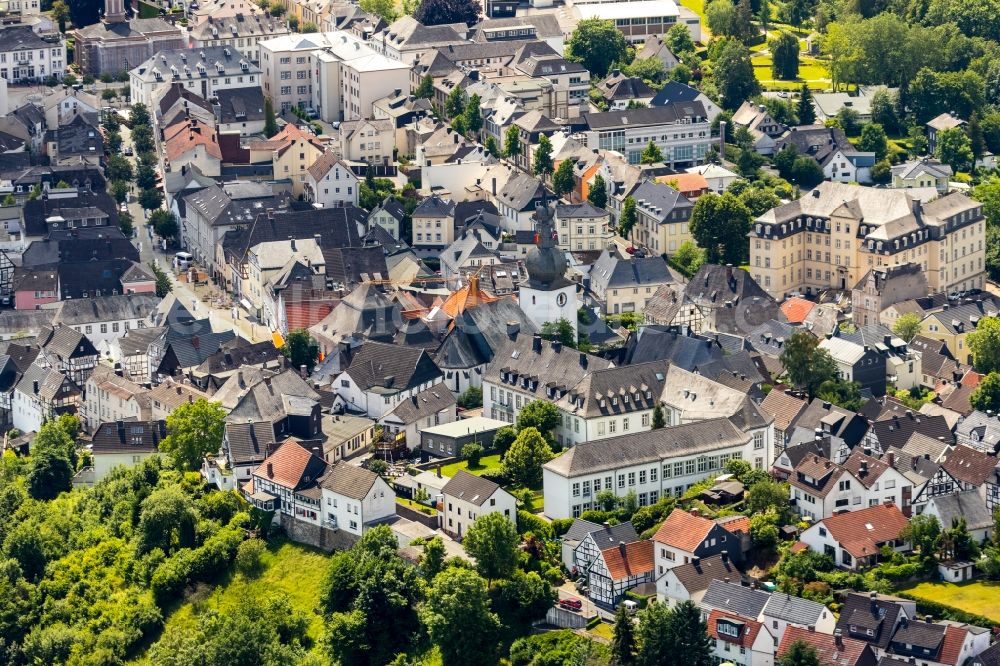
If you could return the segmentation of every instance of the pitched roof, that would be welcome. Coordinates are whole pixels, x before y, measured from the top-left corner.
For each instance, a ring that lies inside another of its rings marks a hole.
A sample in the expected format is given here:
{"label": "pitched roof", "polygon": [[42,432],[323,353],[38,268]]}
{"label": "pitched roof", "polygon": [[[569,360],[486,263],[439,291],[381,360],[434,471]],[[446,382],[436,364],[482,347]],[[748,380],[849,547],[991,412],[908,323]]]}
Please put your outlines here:
{"label": "pitched roof", "polygon": [[356,349],[346,372],[363,391],[374,389],[394,391],[405,390],[419,385],[441,376],[441,372],[424,349],[407,348],[369,340]]}
{"label": "pitched roof", "polygon": [[639,540],[639,537],[630,521],[612,526],[610,525],[605,526],[597,525],[588,529],[586,536],[590,536],[600,550],[616,546],[620,543],[630,544]]}
{"label": "pitched roof", "polygon": [[763,611],[764,615],[804,626],[817,625],[821,619],[832,616],[832,612],[824,605],[815,601],[775,591],[770,597]]}
{"label": "pitched roof", "polygon": [[580,518],[575,518],[571,524],[568,530],[562,535],[561,539],[566,542],[574,542],[578,543],[584,540],[589,533],[603,528],[599,524],[584,520]]}
{"label": "pitched roof", "polygon": [[344,462],[339,462],[329,468],[321,480],[321,486],[325,489],[340,495],[359,501],[363,500],[379,478],[377,474],[361,467]]}
{"label": "pitched roof", "polygon": [[711,582],[701,601],[702,610],[715,609],[724,611],[748,618],[755,618],[759,617],[770,597],[769,593],[743,586],[737,582],[728,582],[716,579]]}
{"label": "pitched roof", "polygon": [[421,391],[402,401],[390,412],[384,418],[392,417],[406,424],[415,423],[427,416],[431,416],[455,404],[456,399],[453,393],[443,384],[439,384]]}
{"label": "pitched roof", "polygon": [[458,498],[481,507],[500,487],[497,483],[469,473],[460,469],[442,488],[442,495]]}
{"label": "pitched roof", "polygon": [[618,580],[629,577],[652,573],[655,567],[654,560],[654,550],[652,541],[645,540],[626,544],[621,544],[601,551],[601,555],[607,567],[612,580]]}
{"label": "pitched roof", "polygon": [[244,421],[235,423],[225,422],[225,439],[229,448],[230,463],[235,464],[260,463],[264,459],[269,448],[276,443],[273,424],[266,421],[260,422]]}
{"label": "pitched roof", "polygon": [[976,486],[982,486],[990,477],[997,464],[997,458],[972,448],[965,445],[957,445],[948,455],[942,465],[947,472],[957,480]]}
{"label": "pitched roof", "polygon": [[326,466],[322,459],[316,456],[294,439],[289,439],[284,442],[253,471],[253,475],[293,490],[297,490],[312,483],[323,474]]}
{"label": "pitched roof", "polygon": [[781,657],[789,650],[792,644],[800,641],[808,644],[816,650],[821,666],[857,666],[876,663],[875,657],[867,643],[846,637],[837,637],[796,626],[790,625],[786,629],[775,657]]}
{"label": "pitched roof", "polygon": [[[853,633],[863,642],[870,643],[883,649],[888,646],[895,625],[903,609],[896,600],[876,593],[864,594],[852,592],[847,594],[836,626],[846,637],[850,632],[850,626],[858,627],[862,631]],[[865,633],[867,629],[872,629],[874,635],[870,637]]]}
{"label": "pitched roof", "polygon": [[898,538],[900,533],[908,525],[908,520],[896,506],[890,503],[868,507],[857,511],[847,512],[829,517],[820,521],[842,548],[856,558],[862,558],[878,554],[881,544]]}
{"label": "pitched roof", "polygon": [[164,421],[131,421],[104,422],[99,426],[92,439],[92,450],[96,454],[135,453],[139,452],[152,453],[156,452],[160,443],[167,435],[166,425]]}
{"label": "pitched roof", "polygon": [[808,404],[805,400],[791,395],[781,390],[771,390],[760,404],[761,411],[774,417],[774,426],[776,430],[787,431],[790,426],[794,424],[799,415],[805,410]]}
{"label": "pitched roof", "polygon": [[790,323],[800,323],[804,321],[807,314],[817,305],[812,301],[797,297],[787,298],[779,307]]}
{"label": "pitched roof", "polygon": [[864,453],[860,448],[855,448],[847,459],[842,464],[842,468],[850,472],[867,488],[871,487],[890,467],[887,462],[882,461]]}
{"label": "pitched roof", "polygon": [[710,532],[715,526],[714,522],[703,517],[692,514],[678,508],[673,510],[662,524],[653,537],[654,541],[689,552],[695,552],[704,541]]}
{"label": "pitched roof", "polygon": [[670,571],[690,595],[708,588],[713,580],[723,580],[728,577],[737,580],[741,580],[741,573],[729,558],[723,558],[721,554],[703,558],[696,562],[690,562],[673,567]]}
{"label": "pitched roof", "polygon": [[164,134],[163,146],[165,154],[170,161],[174,161],[199,146],[203,146],[207,156],[222,161],[222,154],[217,135],[215,129],[193,118],[187,118],[163,130]]}
{"label": "pitched roof", "polygon": [[[727,613],[717,610],[712,610],[707,621],[707,632],[710,637],[734,643],[744,648],[751,648],[757,637],[763,625],[755,620],[738,615]],[[728,634],[717,632],[717,623],[720,619],[729,620],[742,628],[739,637],[734,639]]]}

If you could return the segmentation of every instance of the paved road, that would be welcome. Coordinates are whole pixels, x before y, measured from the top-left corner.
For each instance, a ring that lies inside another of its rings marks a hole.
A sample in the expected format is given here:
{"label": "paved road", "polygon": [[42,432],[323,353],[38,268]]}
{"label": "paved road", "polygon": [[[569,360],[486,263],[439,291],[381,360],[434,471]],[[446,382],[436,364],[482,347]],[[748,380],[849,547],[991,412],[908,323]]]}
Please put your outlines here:
{"label": "paved road", "polygon": [[[234,323],[231,297],[212,284],[196,286],[180,280],[173,266],[174,251],[163,251],[158,245],[158,239],[153,232],[152,227],[147,224],[147,214],[136,201],[138,190],[133,186],[132,202],[127,205],[134,221],[136,233],[134,241],[140,251],[140,261],[145,265],[154,264],[167,273],[173,283],[173,292],[196,317],[209,317],[215,329],[235,328],[239,336],[255,342],[271,339],[271,332],[267,327],[247,321],[245,311],[240,308],[236,310],[237,318]],[[129,129],[123,125],[120,131],[123,141],[123,148],[133,146]],[[137,156],[127,158],[136,166]]]}

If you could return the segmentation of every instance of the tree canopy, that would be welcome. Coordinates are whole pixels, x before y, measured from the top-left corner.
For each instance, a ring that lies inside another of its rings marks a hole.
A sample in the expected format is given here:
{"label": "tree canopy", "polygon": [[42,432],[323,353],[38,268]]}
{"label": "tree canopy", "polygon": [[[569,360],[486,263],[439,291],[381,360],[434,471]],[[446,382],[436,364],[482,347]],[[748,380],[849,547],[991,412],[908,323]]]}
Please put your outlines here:
{"label": "tree canopy", "polygon": [[614,63],[626,61],[628,44],[622,32],[615,26],[613,21],[596,18],[580,20],[566,45],[567,58],[581,63],[596,77],[605,77]]}
{"label": "tree canopy", "polygon": [[202,398],[196,401],[183,404],[172,412],[167,418],[168,435],[160,445],[160,450],[170,457],[175,467],[181,470],[198,470],[205,455],[217,452],[222,442],[226,412],[219,403]]}
{"label": "tree canopy", "polygon": [[726,192],[721,195],[713,193],[702,195],[695,204],[690,223],[690,231],[698,245],[705,250],[707,262],[712,263],[740,265],[746,262],[749,252],[749,241],[747,235],[750,229],[751,217],[749,209],[733,194]]}
{"label": "tree canopy", "polygon": [[815,396],[821,384],[837,377],[837,370],[835,362],[827,351],[819,348],[819,341],[809,333],[801,331],[797,331],[787,340],[780,356],[780,360],[788,375],[789,380],[797,387],[805,390],[811,399]]}

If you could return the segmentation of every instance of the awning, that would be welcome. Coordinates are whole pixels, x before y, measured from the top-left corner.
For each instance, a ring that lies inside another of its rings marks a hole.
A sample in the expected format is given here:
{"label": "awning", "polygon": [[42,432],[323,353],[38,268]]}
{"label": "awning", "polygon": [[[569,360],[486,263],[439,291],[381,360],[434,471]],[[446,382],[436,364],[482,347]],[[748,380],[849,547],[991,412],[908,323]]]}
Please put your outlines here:
{"label": "awning", "polygon": [[280,332],[274,331],[276,332],[272,332],[272,339],[275,347],[279,349],[283,347],[285,343],[283,337]]}

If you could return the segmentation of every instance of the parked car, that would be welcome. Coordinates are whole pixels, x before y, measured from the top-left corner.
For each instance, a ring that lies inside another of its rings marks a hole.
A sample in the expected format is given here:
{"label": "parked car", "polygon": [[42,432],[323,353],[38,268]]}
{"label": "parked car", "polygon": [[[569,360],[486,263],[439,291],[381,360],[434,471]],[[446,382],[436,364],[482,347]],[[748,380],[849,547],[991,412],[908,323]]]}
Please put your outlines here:
{"label": "parked car", "polygon": [[561,608],[578,612],[582,610],[582,601],[578,599],[568,598],[558,600]]}

